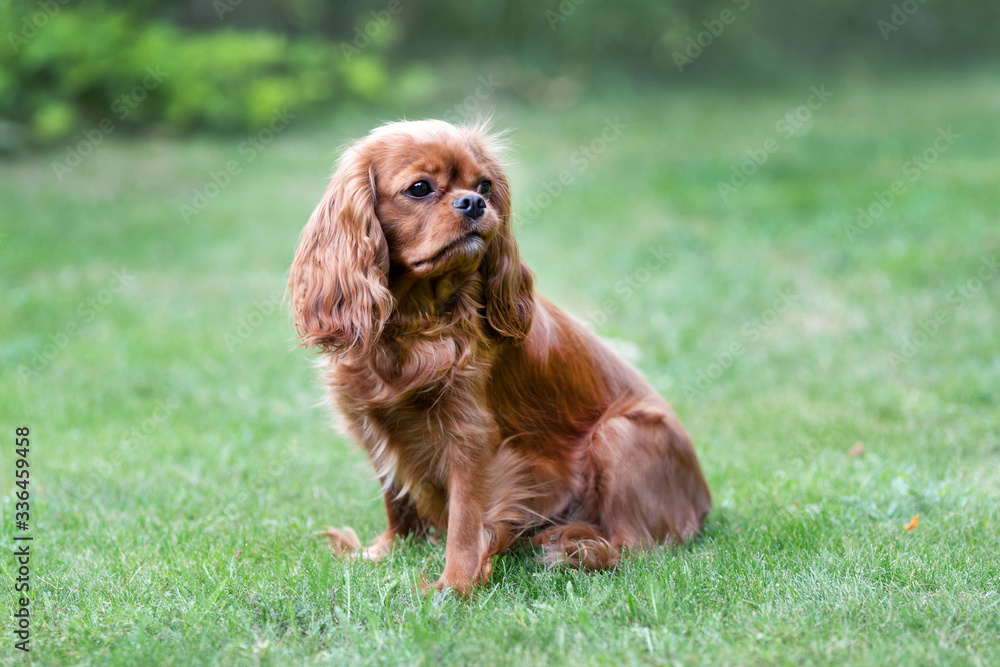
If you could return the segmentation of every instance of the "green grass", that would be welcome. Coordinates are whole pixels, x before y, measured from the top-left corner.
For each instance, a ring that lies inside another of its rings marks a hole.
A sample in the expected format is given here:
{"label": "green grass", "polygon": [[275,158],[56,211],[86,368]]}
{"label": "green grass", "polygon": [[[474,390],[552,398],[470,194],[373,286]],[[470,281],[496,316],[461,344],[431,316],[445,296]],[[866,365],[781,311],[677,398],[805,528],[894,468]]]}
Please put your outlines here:
{"label": "green grass", "polygon": [[[812,115],[808,130],[787,139],[774,124],[809,96],[809,85],[764,94],[693,88],[590,100],[565,113],[502,103],[498,124],[515,127],[514,206],[522,211],[562,169],[573,169],[574,183],[518,235],[543,293],[584,317],[609,300],[616,310],[597,330],[642,350],[637,364],[674,406],[697,446],[716,501],[703,536],[687,547],[650,553],[600,575],[543,569],[526,551],[498,558],[493,582],[470,601],[419,591],[443,566],[443,546],[407,544],[380,566],[338,561],[313,534],[327,525],[352,525],[368,540],[384,527],[377,486],[359,449],[334,434],[307,352],[296,349],[287,313],[268,302],[282,289],[298,232],[321,194],[336,147],[376,121],[356,115],[334,118],[325,126],[291,125],[186,225],[177,209],[228,160],[240,158],[237,139],[108,139],[60,184],[50,168],[63,150],[0,164],[0,384],[4,544],[12,545],[13,428],[32,427],[33,657],[37,664],[816,664],[997,664],[1000,660],[1000,280],[990,279],[956,305],[947,297],[1000,250],[1000,89],[994,74],[921,81],[827,80],[834,96]],[[962,136],[861,237],[849,239],[844,228],[948,125]],[[781,147],[726,203],[717,183],[771,136]],[[580,173],[572,155],[617,115],[629,126]],[[890,356],[942,308],[949,317],[906,364],[893,364]],[[74,322],[78,330],[25,382],[18,370]],[[668,263],[648,274],[638,271],[657,245],[673,253]],[[12,559],[4,557],[2,600],[10,608]],[[768,313],[781,291],[792,296],[790,308]],[[711,366],[736,344],[742,346],[726,368]],[[19,662],[4,630],[3,661]],[[132,278],[120,290],[112,275],[123,267]],[[628,278],[640,284],[631,296],[615,285]],[[846,455],[856,441],[865,443],[862,457]],[[917,529],[901,529],[918,512]]]}

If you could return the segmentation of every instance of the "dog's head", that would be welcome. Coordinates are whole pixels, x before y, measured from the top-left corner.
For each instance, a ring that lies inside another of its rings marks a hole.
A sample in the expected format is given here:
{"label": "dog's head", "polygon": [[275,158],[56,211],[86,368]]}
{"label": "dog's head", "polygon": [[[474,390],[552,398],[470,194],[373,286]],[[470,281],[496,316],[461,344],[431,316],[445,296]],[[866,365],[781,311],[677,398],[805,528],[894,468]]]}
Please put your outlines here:
{"label": "dog's head", "polygon": [[[425,281],[481,280],[486,324],[500,336],[522,340],[529,328],[532,312],[532,277],[519,255],[511,230],[511,202],[508,181],[500,163],[497,138],[480,127],[457,127],[444,121],[397,122],[382,126],[348,148],[341,157],[325,195],[302,232],[288,281],[296,327],[304,343],[332,352],[352,347],[366,353],[377,340],[396,304],[395,289]],[[442,294],[441,290],[429,289],[420,294]]]}

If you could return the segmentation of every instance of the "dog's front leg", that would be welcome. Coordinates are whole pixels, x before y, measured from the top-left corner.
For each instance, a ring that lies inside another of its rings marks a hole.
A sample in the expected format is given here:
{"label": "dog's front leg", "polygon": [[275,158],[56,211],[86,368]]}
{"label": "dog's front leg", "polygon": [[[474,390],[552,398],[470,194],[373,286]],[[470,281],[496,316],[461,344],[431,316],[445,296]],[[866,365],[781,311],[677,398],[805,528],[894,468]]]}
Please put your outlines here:
{"label": "dog's front leg", "polygon": [[450,587],[467,596],[474,585],[485,582],[490,573],[489,541],[484,521],[490,490],[485,461],[467,460],[451,461],[448,477],[448,529],[445,553],[446,561],[444,572],[434,587],[439,589]]}
{"label": "dog's front leg", "polygon": [[450,476],[447,544],[445,549],[446,561],[444,572],[435,587],[451,587],[463,595],[469,594],[474,585],[485,580],[489,573],[483,571],[488,542],[483,520],[485,513],[485,499],[481,498],[482,489],[475,488],[475,482],[465,470]]}

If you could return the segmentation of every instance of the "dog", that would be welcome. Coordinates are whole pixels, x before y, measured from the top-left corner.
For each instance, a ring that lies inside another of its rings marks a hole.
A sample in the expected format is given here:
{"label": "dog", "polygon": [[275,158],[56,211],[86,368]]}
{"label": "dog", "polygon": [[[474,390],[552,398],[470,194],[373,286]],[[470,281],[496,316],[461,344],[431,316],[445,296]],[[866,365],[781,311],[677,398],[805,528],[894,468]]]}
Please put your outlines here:
{"label": "dog", "polygon": [[669,406],[641,376],[582,324],[534,291],[532,273],[521,258],[512,230],[511,191],[502,163],[503,139],[482,125],[459,127],[441,120],[387,123],[345,149],[321,201],[300,235],[287,288],[300,343],[320,348],[322,375],[345,432],[364,447],[381,483],[388,523],[386,531],[365,549],[353,530],[329,528],[324,533],[335,551],[381,561],[400,536],[446,535],[444,572],[433,586],[468,594],[490,577],[493,556],[530,537],[545,563],[597,570],[616,566],[624,554],[666,542],[683,543],[701,530],[712,499],[692,444]]}

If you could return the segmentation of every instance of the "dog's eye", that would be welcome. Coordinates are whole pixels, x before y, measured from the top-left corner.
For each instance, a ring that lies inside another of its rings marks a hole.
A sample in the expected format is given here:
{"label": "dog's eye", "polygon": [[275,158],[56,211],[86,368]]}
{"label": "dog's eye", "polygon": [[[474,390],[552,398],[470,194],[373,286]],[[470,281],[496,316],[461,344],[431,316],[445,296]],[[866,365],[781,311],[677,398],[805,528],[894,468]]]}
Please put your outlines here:
{"label": "dog's eye", "polygon": [[492,185],[490,181],[486,180],[482,180],[477,187],[477,191],[484,196],[488,196],[492,189]]}
{"label": "dog's eye", "polygon": [[432,191],[431,185],[427,181],[421,180],[409,186],[405,191],[406,194],[414,198],[423,198],[429,195]]}

